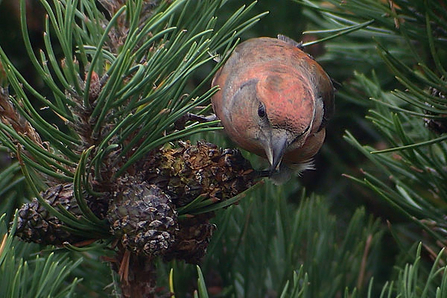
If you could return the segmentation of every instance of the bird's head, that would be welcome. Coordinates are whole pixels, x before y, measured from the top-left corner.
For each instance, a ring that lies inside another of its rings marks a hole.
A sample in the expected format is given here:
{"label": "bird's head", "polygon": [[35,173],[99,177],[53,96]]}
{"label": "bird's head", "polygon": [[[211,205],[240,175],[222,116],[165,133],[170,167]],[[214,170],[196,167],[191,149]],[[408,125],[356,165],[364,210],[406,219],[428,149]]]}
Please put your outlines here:
{"label": "bird's head", "polygon": [[307,137],[312,131],[312,126],[315,116],[315,101],[312,96],[312,90],[306,81],[301,77],[297,76],[293,76],[289,73],[274,73],[264,77],[259,80],[256,87],[256,98],[257,102],[256,113],[258,124],[258,130],[256,136],[257,141],[262,145],[270,165],[269,171],[272,173],[278,169],[286,153],[302,147],[306,141]]}

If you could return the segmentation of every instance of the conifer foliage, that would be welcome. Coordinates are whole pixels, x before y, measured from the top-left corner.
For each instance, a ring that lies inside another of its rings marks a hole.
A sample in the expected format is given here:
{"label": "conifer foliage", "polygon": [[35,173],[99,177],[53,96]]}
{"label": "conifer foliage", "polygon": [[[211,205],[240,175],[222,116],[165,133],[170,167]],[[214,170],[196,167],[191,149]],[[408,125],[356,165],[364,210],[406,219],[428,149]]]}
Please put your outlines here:
{"label": "conifer foliage", "polygon": [[[44,48],[35,50],[28,32],[26,0],[20,2],[21,32],[31,63],[51,94],[45,96],[28,83],[3,50],[0,51],[1,61],[9,88],[2,88],[0,134],[2,143],[17,159],[34,199],[21,207],[17,214],[17,227],[15,234],[24,240],[46,245],[59,245],[88,249],[88,244],[102,242],[117,252],[110,262],[119,275],[122,293],[126,297],[145,297],[154,295],[156,285],[154,259],[158,257],[196,262],[205,254],[213,229],[209,221],[216,211],[237,201],[235,197],[255,184],[255,173],[237,150],[225,150],[204,142],[194,145],[187,143],[170,143],[201,131],[216,130],[215,123],[201,123],[182,120],[183,116],[196,107],[199,115],[217,89],[202,88],[226,58],[222,57],[200,84],[186,92],[185,87],[194,72],[204,64],[218,58],[217,52],[228,53],[236,44],[237,36],[255,23],[261,16],[248,17],[251,7],[242,7],[218,27],[216,13],[225,2],[221,1],[138,1],[40,1],[46,12],[43,37]],[[51,117],[42,117],[35,102],[51,112]]]}
{"label": "conifer foliage", "polygon": [[[234,9],[236,1],[216,0],[111,0],[41,0],[37,2],[19,0],[19,31],[31,70],[22,67],[4,40],[0,40],[0,255],[0,288],[7,297],[170,297],[320,297],[447,297],[447,281],[445,253],[447,182],[446,76],[447,8],[442,2],[431,0],[278,1],[276,10],[296,4],[302,26],[307,25],[303,44],[339,83],[336,114],[328,128],[328,137],[320,156],[330,169],[319,182],[318,195],[304,192],[298,178],[280,187],[260,178],[252,166],[257,164],[257,158],[233,148],[225,148],[218,121],[196,121],[211,113],[209,103],[217,88],[209,88],[211,78],[238,43],[238,39],[267,13],[257,11],[256,2]],[[43,11],[39,43],[31,31],[36,26],[29,11]],[[361,190],[333,195],[351,180],[362,186]],[[380,210],[355,206],[367,201],[384,202]],[[342,205],[342,197],[354,194],[355,204]],[[345,130],[344,140],[332,132]]]}

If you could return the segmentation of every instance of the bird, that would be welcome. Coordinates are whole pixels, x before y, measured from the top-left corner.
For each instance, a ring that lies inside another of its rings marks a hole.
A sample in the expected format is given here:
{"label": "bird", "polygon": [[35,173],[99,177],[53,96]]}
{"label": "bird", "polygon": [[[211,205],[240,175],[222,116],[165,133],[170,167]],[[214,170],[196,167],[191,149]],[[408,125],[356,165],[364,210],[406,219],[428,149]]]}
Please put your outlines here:
{"label": "bird", "polygon": [[265,37],[252,38],[239,44],[216,73],[210,85],[219,87],[219,91],[214,94],[211,101],[214,112],[229,138],[241,148],[267,159],[270,165],[264,173],[279,184],[289,180],[292,174],[314,168],[313,159],[324,142],[327,123],[334,113],[335,89],[331,78],[313,58],[302,50],[302,44],[279,34],[277,38]]}

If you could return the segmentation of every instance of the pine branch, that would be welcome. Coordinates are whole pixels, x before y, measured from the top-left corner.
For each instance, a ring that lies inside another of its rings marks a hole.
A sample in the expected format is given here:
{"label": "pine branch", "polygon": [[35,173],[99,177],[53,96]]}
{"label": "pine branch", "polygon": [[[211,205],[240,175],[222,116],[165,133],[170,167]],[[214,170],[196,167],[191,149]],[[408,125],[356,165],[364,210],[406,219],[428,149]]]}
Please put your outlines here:
{"label": "pine branch", "polygon": [[[267,183],[262,188],[251,192],[249,198],[242,200],[238,206],[233,206],[217,217],[216,224],[219,228],[215,231],[205,259],[201,266],[208,289],[214,295],[221,295],[241,297],[256,297],[271,294],[278,297],[283,293],[284,297],[298,293],[308,295],[299,297],[332,297],[344,292],[346,287],[351,290],[358,286],[359,293],[365,293],[370,276],[374,275],[377,269],[376,258],[380,258],[378,250],[382,232],[378,222],[367,218],[364,210],[358,209],[347,224],[329,213],[330,205],[327,200],[313,196],[306,198],[304,194],[297,194],[294,185],[280,187]],[[174,267],[174,289],[179,296],[193,291],[188,287],[193,281],[185,277],[194,275],[193,268],[176,263]],[[299,289],[295,289],[291,286],[295,273],[299,276]],[[283,198],[294,200],[302,200],[299,206],[290,203]],[[305,287],[303,279],[307,280]],[[288,282],[288,288],[284,289]]]}
{"label": "pine branch", "polygon": [[[368,20],[375,20],[372,25],[344,38],[362,42],[364,49],[377,49],[372,61],[380,58],[372,73],[358,71],[350,80],[350,92],[343,95],[353,101],[372,108],[367,118],[383,138],[388,148],[377,149],[372,146],[362,146],[353,134],[347,133],[345,139],[352,144],[374,164],[376,168],[363,170],[364,180],[354,179],[370,188],[394,208],[425,229],[437,240],[443,241],[445,235],[441,232],[444,225],[445,201],[446,193],[445,174],[447,150],[445,132],[445,122],[447,103],[445,99],[445,73],[443,65],[445,54],[445,37],[444,39],[446,10],[435,1],[417,1],[410,4],[404,1],[393,1],[388,3],[373,1],[350,1],[342,5],[338,2],[332,0],[329,7],[322,7],[309,1],[302,1],[304,5],[318,11],[316,18],[324,19],[322,24],[331,28],[338,23],[359,25]],[[351,44],[346,42],[343,52],[336,52],[341,62],[352,63]],[[328,45],[329,50],[334,49],[343,40],[339,39]],[[357,51],[359,59],[371,56]],[[313,34],[326,34],[333,35],[332,31],[321,31]]]}
{"label": "pine branch", "polygon": [[[154,296],[155,280],[152,268],[157,257],[183,259],[195,263],[204,255],[213,228],[209,221],[216,211],[238,201],[238,194],[250,188],[258,177],[237,150],[225,150],[204,142],[193,145],[188,142],[177,142],[172,149],[170,142],[181,140],[195,133],[219,129],[216,121],[208,123],[186,122],[183,127],[176,126],[176,121],[191,110],[207,105],[216,88],[208,90],[205,86],[237,43],[237,37],[259,20],[262,14],[250,18],[250,11],[255,3],[247,7],[242,7],[217,29],[215,16],[225,1],[163,1],[156,5],[150,1],[110,1],[103,4],[110,15],[103,14],[93,1],[41,1],[46,13],[43,49],[36,54],[27,28],[26,0],[20,2],[22,36],[31,63],[51,94],[47,97],[29,83],[0,48],[0,57],[12,94],[2,90],[0,101],[2,112],[0,131],[0,140],[17,157],[22,171],[35,199],[23,205],[19,212],[19,226],[15,234],[27,241],[62,246],[76,250],[114,248],[118,254],[111,260],[120,276],[124,297]],[[194,73],[217,57],[217,51],[223,51],[221,61],[213,65],[204,80],[190,90],[185,87]],[[63,122],[58,128],[55,120],[42,116],[32,102],[35,98]],[[197,235],[196,230],[204,231],[203,235]],[[105,240],[100,246],[97,240]]]}

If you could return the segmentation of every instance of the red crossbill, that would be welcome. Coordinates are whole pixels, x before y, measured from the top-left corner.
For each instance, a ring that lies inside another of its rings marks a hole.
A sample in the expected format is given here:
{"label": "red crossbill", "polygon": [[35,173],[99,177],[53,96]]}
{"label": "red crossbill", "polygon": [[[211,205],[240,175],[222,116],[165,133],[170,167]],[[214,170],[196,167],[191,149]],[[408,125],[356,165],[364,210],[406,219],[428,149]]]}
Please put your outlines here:
{"label": "red crossbill", "polygon": [[251,39],[238,45],[229,58],[216,74],[212,82],[212,86],[219,86],[220,90],[212,97],[212,103],[215,114],[220,119],[226,133],[236,144],[246,150],[268,159],[270,164],[269,174],[281,182],[289,178],[291,172],[299,172],[312,168],[312,157],[318,152],[324,141],[325,135],[325,126],[334,111],[334,88],[330,78],[318,63],[300,49],[300,44],[284,36],[279,36],[278,39],[264,37]]}

